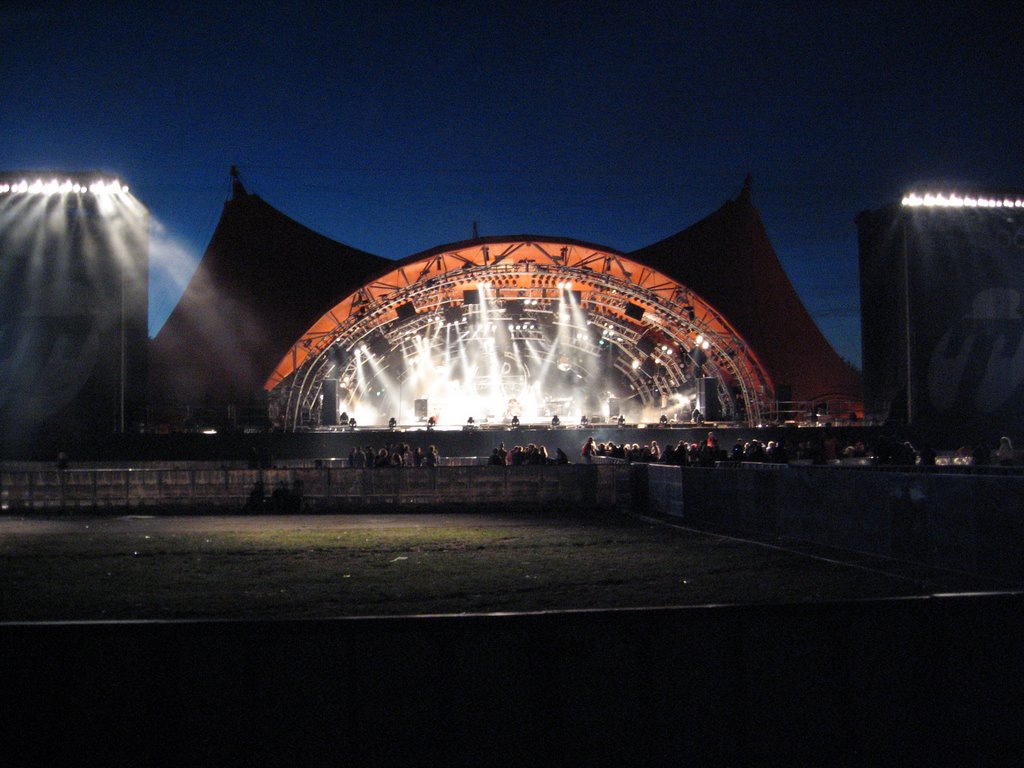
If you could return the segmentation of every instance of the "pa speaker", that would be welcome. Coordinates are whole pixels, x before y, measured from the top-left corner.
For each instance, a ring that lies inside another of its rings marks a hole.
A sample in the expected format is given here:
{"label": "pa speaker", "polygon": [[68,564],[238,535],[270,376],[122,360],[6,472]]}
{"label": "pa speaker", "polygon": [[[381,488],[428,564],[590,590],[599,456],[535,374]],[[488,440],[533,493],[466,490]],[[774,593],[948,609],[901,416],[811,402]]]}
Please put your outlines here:
{"label": "pa speaker", "polygon": [[398,320],[407,320],[415,317],[416,313],[414,305],[410,302],[399,305],[396,309]]}
{"label": "pa speaker", "polygon": [[321,420],[321,424],[325,426],[334,426],[338,424],[338,381],[335,379],[325,379],[322,386],[323,400],[322,398]]}
{"label": "pa speaker", "polygon": [[627,302],[625,309],[625,313],[627,317],[638,321],[642,319],[644,313],[644,309],[637,305]]}
{"label": "pa speaker", "polygon": [[696,391],[698,406],[706,421],[719,421],[722,417],[722,410],[718,396],[717,385],[717,380],[713,377],[701,377],[696,380]]}

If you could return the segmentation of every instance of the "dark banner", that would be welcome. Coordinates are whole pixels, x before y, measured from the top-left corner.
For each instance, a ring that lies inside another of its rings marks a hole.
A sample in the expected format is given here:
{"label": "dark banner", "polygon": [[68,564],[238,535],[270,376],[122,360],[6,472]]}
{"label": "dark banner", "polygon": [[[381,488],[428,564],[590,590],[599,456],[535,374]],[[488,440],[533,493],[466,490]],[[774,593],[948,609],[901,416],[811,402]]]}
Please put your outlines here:
{"label": "dark banner", "polygon": [[913,425],[938,426],[993,441],[1002,433],[1024,438],[1024,223],[1024,213],[1019,209],[937,209],[907,211],[904,218],[908,266],[910,330],[907,340],[910,346],[911,416]]}

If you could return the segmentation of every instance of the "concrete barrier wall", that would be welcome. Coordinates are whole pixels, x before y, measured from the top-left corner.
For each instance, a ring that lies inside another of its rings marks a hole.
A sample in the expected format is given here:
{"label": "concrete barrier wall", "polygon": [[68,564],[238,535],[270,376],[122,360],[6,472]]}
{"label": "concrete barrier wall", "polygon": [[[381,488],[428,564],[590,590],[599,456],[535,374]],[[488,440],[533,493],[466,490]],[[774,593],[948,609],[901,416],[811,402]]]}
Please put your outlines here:
{"label": "concrete barrier wall", "polygon": [[[49,509],[67,510],[136,507],[203,507],[233,509],[252,508],[253,492],[262,482],[262,503],[255,505],[281,511],[313,510],[362,505],[482,504],[536,507],[556,503],[623,509],[634,504],[630,467],[618,463],[593,464],[502,467],[464,465],[429,468],[393,468],[363,469],[333,468],[223,469],[219,468],[72,470],[47,469],[0,472],[0,505],[7,511]],[[273,492],[280,487],[287,491],[276,498]]]}
{"label": "concrete barrier wall", "polygon": [[0,705],[4,712],[5,750],[18,764],[187,765],[922,765],[1017,765],[1022,751],[1024,646],[1019,595],[805,605],[708,607],[557,614],[312,621],[33,625],[0,625]]}
{"label": "concrete barrier wall", "polygon": [[649,504],[658,512],[679,517],[688,525],[710,530],[741,533],[772,540],[782,537],[1007,580],[1024,585],[1024,477],[1017,475],[947,474],[938,473],[862,471],[831,467],[770,465],[705,468],[652,465],[647,467]]}

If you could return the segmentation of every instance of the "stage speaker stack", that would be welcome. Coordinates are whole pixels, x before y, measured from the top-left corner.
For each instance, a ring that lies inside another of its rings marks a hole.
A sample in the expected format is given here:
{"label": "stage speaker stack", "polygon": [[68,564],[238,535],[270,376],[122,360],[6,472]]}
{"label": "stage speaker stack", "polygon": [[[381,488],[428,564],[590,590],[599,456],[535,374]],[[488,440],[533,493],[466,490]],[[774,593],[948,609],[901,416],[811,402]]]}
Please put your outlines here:
{"label": "stage speaker stack", "polygon": [[322,399],[321,424],[324,426],[336,426],[338,423],[338,381],[335,379],[325,379],[322,386],[323,400]]}
{"label": "stage speaker stack", "polygon": [[696,380],[696,394],[698,407],[704,417],[705,421],[719,421],[723,417],[717,391],[717,380],[713,377],[701,377]]}

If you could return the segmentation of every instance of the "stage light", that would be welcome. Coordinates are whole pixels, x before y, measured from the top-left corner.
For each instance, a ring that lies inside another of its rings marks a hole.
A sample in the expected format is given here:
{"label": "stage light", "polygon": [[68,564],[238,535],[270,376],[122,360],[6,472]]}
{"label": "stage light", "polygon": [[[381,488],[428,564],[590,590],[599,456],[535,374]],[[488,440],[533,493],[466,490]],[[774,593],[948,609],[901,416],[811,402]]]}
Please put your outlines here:
{"label": "stage light", "polygon": [[695,340],[695,344],[699,346],[700,345],[704,342],[704,337],[701,335],[699,333]]}
{"label": "stage light", "polygon": [[902,198],[901,205],[905,207],[975,208],[1019,208],[1024,207],[1024,199],[962,196],[955,193],[948,194],[942,193],[926,193],[922,195],[915,193],[910,193]]}
{"label": "stage light", "polygon": [[94,194],[124,194],[128,192],[128,187],[121,185],[118,180],[113,180],[108,182],[98,181],[90,185],[90,191]]}
{"label": "stage light", "polygon": [[632,362],[631,366],[633,370],[639,369],[640,365],[640,364],[639,360],[634,359]]}
{"label": "stage light", "polygon": [[87,188],[79,183],[66,179],[62,181],[57,179],[45,180],[38,178],[30,182],[24,179],[14,183],[5,183],[0,186],[0,194],[34,194],[47,195],[75,193],[80,194],[87,190],[97,196],[108,195],[127,194],[129,189],[126,185],[122,185],[118,180],[97,180],[91,183]]}

